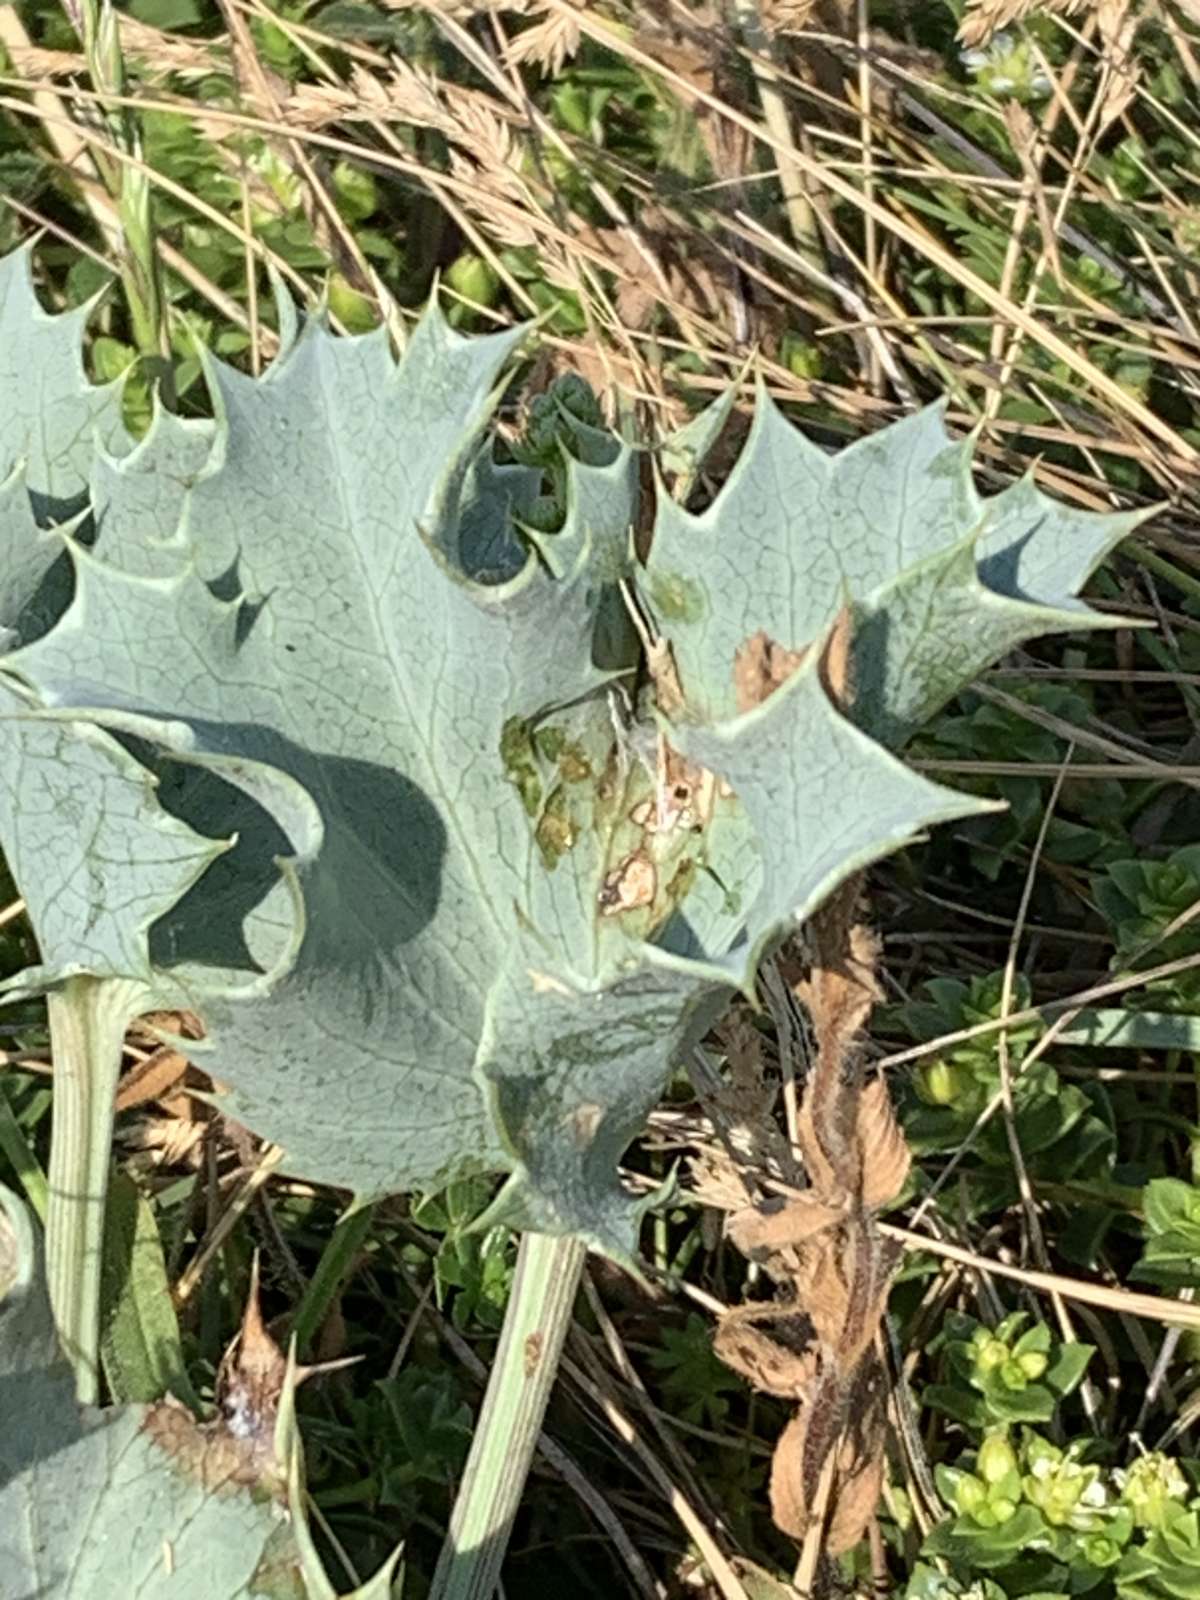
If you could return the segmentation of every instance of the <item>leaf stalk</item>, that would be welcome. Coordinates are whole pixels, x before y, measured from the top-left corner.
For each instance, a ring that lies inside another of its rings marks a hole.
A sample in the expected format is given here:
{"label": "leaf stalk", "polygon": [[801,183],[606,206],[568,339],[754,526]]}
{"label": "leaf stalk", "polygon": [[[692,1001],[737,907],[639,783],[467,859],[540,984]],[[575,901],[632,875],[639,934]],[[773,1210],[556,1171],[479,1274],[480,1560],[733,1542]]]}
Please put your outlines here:
{"label": "leaf stalk", "polygon": [[114,1116],[114,1099],[127,1021],[136,1011],[141,985],[131,980],[76,976],[47,997],[54,1070],[54,1086],[46,1216],[46,1253],[48,1289],[60,1343],[74,1370],[79,1403],[93,1405],[99,1397],[99,1325],[103,1234]]}
{"label": "leaf stalk", "polygon": [[525,1232],[521,1240],[513,1285],[499,1344],[465,1470],[431,1588],[430,1600],[490,1600],[495,1592],[516,1513],[520,1503],[571,1319],[588,1246],[576,1238]]}

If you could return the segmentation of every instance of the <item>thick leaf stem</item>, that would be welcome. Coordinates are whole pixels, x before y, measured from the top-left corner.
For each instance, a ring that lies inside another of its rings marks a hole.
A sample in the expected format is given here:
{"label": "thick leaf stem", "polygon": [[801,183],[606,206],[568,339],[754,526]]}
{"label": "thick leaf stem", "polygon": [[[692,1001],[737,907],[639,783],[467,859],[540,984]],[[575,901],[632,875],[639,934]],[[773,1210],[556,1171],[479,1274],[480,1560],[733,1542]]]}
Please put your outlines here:
{"label": "thick leaf stem", "polygon": [[575,1238],[526,1233],[522,1236],[514,1282],[499,1345],[465,1471],[431,1589],[430,1600],[492,1600],[513,1524],[522,1495],[571,1318],[587,1247]]}
{"label": "thick leaf stem", "polygon": [[47,998],[54,1072],[46,1236],[47,1283],[59,1340],[75,1372],[79,1403],[94,1404],[98,1398],[98,1355],[102,1241],[112,1137],[114,1098],[126,1025],[136,1011],[140,986],[132,981],[83,977],[70,978]]}

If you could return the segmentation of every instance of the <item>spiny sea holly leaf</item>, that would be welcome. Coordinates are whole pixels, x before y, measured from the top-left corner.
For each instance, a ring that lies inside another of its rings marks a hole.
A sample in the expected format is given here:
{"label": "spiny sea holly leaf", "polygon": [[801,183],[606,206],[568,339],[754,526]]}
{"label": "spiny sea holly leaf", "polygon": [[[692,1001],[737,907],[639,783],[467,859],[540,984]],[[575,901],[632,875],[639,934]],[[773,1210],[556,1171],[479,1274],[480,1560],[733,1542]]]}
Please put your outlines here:
{"label": "spiny sea holly leaf", "polygon": [[[184,1600],[250,1600],[287,1595],[293,1600],[331,1600],[335,1593],[315,1561],[299,1495],[289,1491],[297,1448],[285,1428],[278,1454],[227,1424],[220,1416],[200,1424],[176,1401],[93,1410],[76,1405],[74,1375],[59,1351],[46,1292],[38,1231],[20,1201],[0,1187],[0,1395],[5,1423],[0,1435],[0,1569],[4,1595],[41,1600],[124,1600],[132,1594],[170,1594]],[[359,1600],[385,1596],[388,1588],[368,1585],[359,1592]],[[283,1417],[290,1424],[289,1396],[285,1391]]]}
{"label": "spiny sea holly leaf", "polygon": [[[663,1075],[662,1040],[647,1037],[623,1084],[589,1082],[586,1053],[610,1076],[613,1050],[600,997],[621,968],[596,935],[596,900],[606,865],[590,815],[600,773],[582,749],[610,751],[613,724],[591,638],[611,586],[626,567],[636,476],[629,453],[615,449],[608,467],[574,467],[567,527],[508,581],[488,587],[467,574],[482,547],[471,526],[507,523],[504,500],[523,494],[527,478],[479,462],[472,443],[513,340],[461,341],[434,317],[418,329],[398,370],[381,340],[336,341],[315,325],[261,385],[216,371],[225,418],[220,472],[201,479],[186,505],[196,558],[216,580],[236,563],[244,597],[219,600],[192,566],[166,577],[119,571],[79,549],[76,598],[55,632],[9,661],[61,706],[88,708],[190,756],[213,791],[182,781],[171,803],[195,821],[203,797],[211,831],[225,837],[239,807],[227,794],[218,816],[215,776],[249,790],[269,815],[247,816],[260,858],[293,855],[296,896],[271,890],[272,956],[296,960],[252,1006],[211,981],[236,966],[239,954],[200,883],[164,950],[210,1026],[212,1071],[233,1086],[229,1109],[284,1144],[295,1167],[368,1194],[443,1179],[464,1166],[517,1168],[522,1128],[499,1128],[487,1105],[491,1077],[547,1082],[564,1075],[592,1136],[634,1082],[641,1115]],[[543,721],[534,755],[529,724],[555,703],[602,691],[570,715],[572,738]],[[264,965],[259,925],[244,924],[243,966]],[[579,997],[572,1038],[561,1026],[562,988]],[[547,793],[531,804],[527,765]]]}
{"label": "spiny sea holly leaf", "polygon": [[896,748],[986,664],[1024,640],[1057,629],[1124,625],[1122,620],[1093,613],[1077,599],[1078,591],[1106,553],[1148,513],[1093,514],[1058,505],[1025,480],[989,500],[978,496],[970,476],[971,441],[951,441],[937,404],[830,455],[803,437],[761,389],[750,434],[728,481],[699,515],[663,496],[641,591],[656,622],[672,649],[690,711],[705,721],[730,715],[736,707],[728,663],[746,638],[761,629],[784,648],[801,649],[820,635],[846,601],[855,609],[853,719],[872,736]]}
{"label": "spiny sea holly leaf", "polygon": [[89,500],[95,531],[95,544],[109,564],[151,575],[177,571],[190,554],[186,535],[179,525],[185,498],[210,465],[215,441],[215,429],[209,420],[182,419],[156,405],[149,430],[139,442],[128,441],[122,452],[95,451],[89,479]]}
{"label": "spiny sea holly leaf", "polygon": [[[151,981],[148,929],[175,905],[224,847],[161,809],[153,775],[108,733],[94,725],[46,721],[33,697],[9,676],[0,678],[0,837],[10,869],[23,892],[43,957],[37,980],[50,983],[78,973]],[[71,594],[71,579],[61,531],[38,528],[23,470],[17,469],[0,489],[0,635],[13,642],[38,637],[57,619]],[[9,272],[9,263],[0,263],[0,283]],[[75,371],[64,358],[63,371]]]}
{"label": "spiny sea holly leaf", "polygon": [[62,566],[61,578],[68,579],[62,540],[56,531],[40,529],[34,514],[23,464],[18,464],[0,486],[0,625],[4,643],[24,642],[38,634],[57,617],[70,594],[68,581],[58,585],[57,596],[46,597],[49,575],[57,562]]}
{"label": "spiny sea holly leaf", "polygon": [[91,305],[57,316],[44,311],[33,288],[30,250],[24,248],[0,259],[0,394],[6,397],[0,412],[0,478],[22,464],[39,521],[61,517],[77,507],[86,486],[97,428],[106,436],[120,434],[120,385],[93,386],[87,378],[82,359],[82,335]]}
{"label": "spiny sea holly leaf", "polygon": [[21,889],[39,943],[41,966],[17,980],[17,986],[44,985],[78,974],[142,980],[153,989],[155,981],[148,944],[149,929],[195,883],[226,846],[195,831],[159,806],[154,776],[103,730],[93,725],[44,720],[28,695],[10,680],[0,679],[0,835],[11,872]]}
{"label": "spiny sea holly leaf", "polygon": [[[190,829],[158,805],[152,774],[112,737],[98,727],[45,722],[28,694],[10,679],[0,682],[0,839],[37,931],[42,958],[39,980],[51,982],[76,973],[150,980],[147,931],[199,877],[224,847]],[[205,426],[160,419],[151,437],[134,452],[120,424],[118,386],[91,387],[84,372],[80,343],[88,308],[55,317],[42,310],[33,290],[27,250],[0,259],[0,459],[8,476],[0,486],[0,635],[9,643],[27,642],[51,626],[71,598],[71,575],[62,532],[78,532],[86,519],[84,498],[92,478],[91,500],[96,509],[111,510],[114,535],[132,521],[135,504],[125,485],[139,482],[138,510],[164,509],[169,485],[178,489],[170,518],[178,518],[182,472],[199,470]],[[100,443],[128,451],[124,460],[107,457]],[[118,486],[109,493],[96,493],[106,473]]]}
{"label": "spiny sea holly leaf", "polygon": [[[790,678],[763,703],[735,718],[709,725],[676,722],[669,731],[673,746],[732,785],[751,823],[760,859],[738,942],[718,963],[740,988],[748,988],[762,953],[781,927],[806,919],[847,876],[908,843],[921,828],[988,809],[974,798],[929,782],[901,764],[833,707],[822,681],[819,652],[812,649]],[[683,922],[689,913],[686,904],[677,916]]]}
{"label": "spiny sea holly leaf", "polygon": [[[586,440],[568,431],[560,530],[525,533],[541,486],[536,470],[497,462],[483,432],[515,335],[463,340],[430,313],[397,366],[382,335],[340,341],[313,322],[260,381],[210,365],[219,424],[209,458],[187,457],[165,500],[143,499],[134,456],[90,476],[110,494],[94,550],[74,547],[75,597],[55,627],[6,659],[52,718],[115,730],[162,778],[155,800],[196,833],[234,844],[155,922],[149,941],[164,1001],[200,1011],[209,1030],[202,1054],[230,1114],[285,1147],[287,1169],[367,1195],[442,1184],[471,1170],[510,1174],[494,1211],[519,1225],[575,1232],[616,1253],[632,1251],[636,1212],[616,1181],[617,1163],[678,1056],[712,1020],[733,986],[751,988],[759,954],[851,873],[937,822],[979,806],[917,778],[832,706],[819,673],[831,613],[813,610],[809,660],[760,707],[732,718],[692,696],[667,733],[676,751],[709,769],[684,800],[665,779],[664,746],[650,705],[634,701],[616,585],[632,576],[638,473],[630,452],[589,425]],[[730,580],[728,603],[744,591],[744,613],[712,640],[711,682],[732,683],[736,651],[763,622],[754,594]],[[152,450],[179,461],[189,446],[165,426]],[[762,516],[777,511],[769,472]],[[671,592],[690,595],[686,568]]]}

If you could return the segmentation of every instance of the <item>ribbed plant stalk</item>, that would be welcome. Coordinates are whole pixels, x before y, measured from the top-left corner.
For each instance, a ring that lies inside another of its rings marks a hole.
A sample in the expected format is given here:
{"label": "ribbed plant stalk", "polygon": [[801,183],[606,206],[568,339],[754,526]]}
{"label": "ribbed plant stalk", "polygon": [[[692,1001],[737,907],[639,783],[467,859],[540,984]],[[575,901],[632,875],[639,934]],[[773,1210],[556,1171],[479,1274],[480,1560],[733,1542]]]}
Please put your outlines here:
{"label": "ribbed plant stalk", "polygon": [[99,1323],[102,1244],[111,1152],[115,1090],[121,1061],[124,1036],[130,1017],[137,1013],[141,986],[134,981],[83,976],[71,978],[47,997],[54,1075],[46,1227],[46,1256],[48,1289],[60,1343],[74,1370],[80,1404],[95,1404],[99,1393]]}
{"label": "ribbed plant stalk", "polygon": [[522,1235],[514,1280],[500,1340],[468,1460],[430,1592],[430,1600],[492,1600],[546,1410],[572,1314],[587,1247],[575,1238],[528,1233]]}
{"label": "ribbed plant stalk", "polygon": [[118,17],[111,0],[65,0],[80,37],[92,82],[101,104],[105,125],[117,155],[97,148],[94,154],[100,177],[115,204],[120,225],[119,235],[111,241],[117,255],[133,340],[150,382],[158,381],[164,404],[174,407],[174,383],[161,273],[154,238],[151,187],[143,162],[142,143],[135,116],[120,101],[127,91],[124,59],[120,44]]}

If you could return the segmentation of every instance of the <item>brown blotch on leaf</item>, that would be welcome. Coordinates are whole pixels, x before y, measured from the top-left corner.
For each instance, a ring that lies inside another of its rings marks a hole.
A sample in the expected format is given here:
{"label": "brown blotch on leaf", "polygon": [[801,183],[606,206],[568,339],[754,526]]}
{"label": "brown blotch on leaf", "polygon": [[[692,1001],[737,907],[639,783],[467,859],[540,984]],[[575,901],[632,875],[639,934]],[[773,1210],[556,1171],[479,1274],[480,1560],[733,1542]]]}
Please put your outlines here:
{"label": "brown blotch on leaf", "polygon": [[282,1502],[286,1497],[285,1485],[273,1461],[265,1465],[253,1442],[235,1435],[222,1417],[200,1423],[181,1402],[169,1397],[148,1407],[141,1429],[160,1447],[176,1471],[192,1480],[207,1494],[231,1493],[243,1489],[264,1489]]}
{"label": "brown blotch on leaf", "polygon": [[544,1338],[542,1332],[534,1331],[527,1336],[524,1343],[523,1358],[523,1368],[525,1379],[531,1379],[536,1373],[541,1361],[544,1343]]}
{"label": "brown blotch on leaf", "polygon": [[[762,704],[797,671],[809,654],[810,645],[793,650],[774,640],[762,629],[741,644],[735,655],[733,671],[736,708],[740,714]],[[852,656],[852,611],[845,605],[835,619],[821,646],[820,674],[824,688],[835,706],[842,710],[849,708],[853,695]]]}
{"label": "brown blotch on leaf", "polygon": [[656,705],[667,718],[675,719],[684,707],[685,697],[677,666],[669,643],[664,639],[647,637],[643,642],[649,674],[654,685]]}
{"label": "brown blotch on leaf", "polygon": [[598,895],[598,904],[601,915],[611,916],[653,904],[657,890],[657,868],[644,852],[639,850],[632,853],[606,876]]}
{"label": "brown blotch on leaf", "polygon": [[739,713],[744,713],[761,704],[797,670],[807,653],[805,649],[793,651],[773,641],[765,631],[760,630],[744,642],[735,655],[733,672],[736,704]]}
{"label": "brown blotch on leaf", "polygon": [[852,648],[853,642],[853,617],[849,606],[843,606],[836,618],[826,639],[820,665],[822,681],[827,693],[835,706],[842,710],[848,709],[852,702],[854,693]]}

